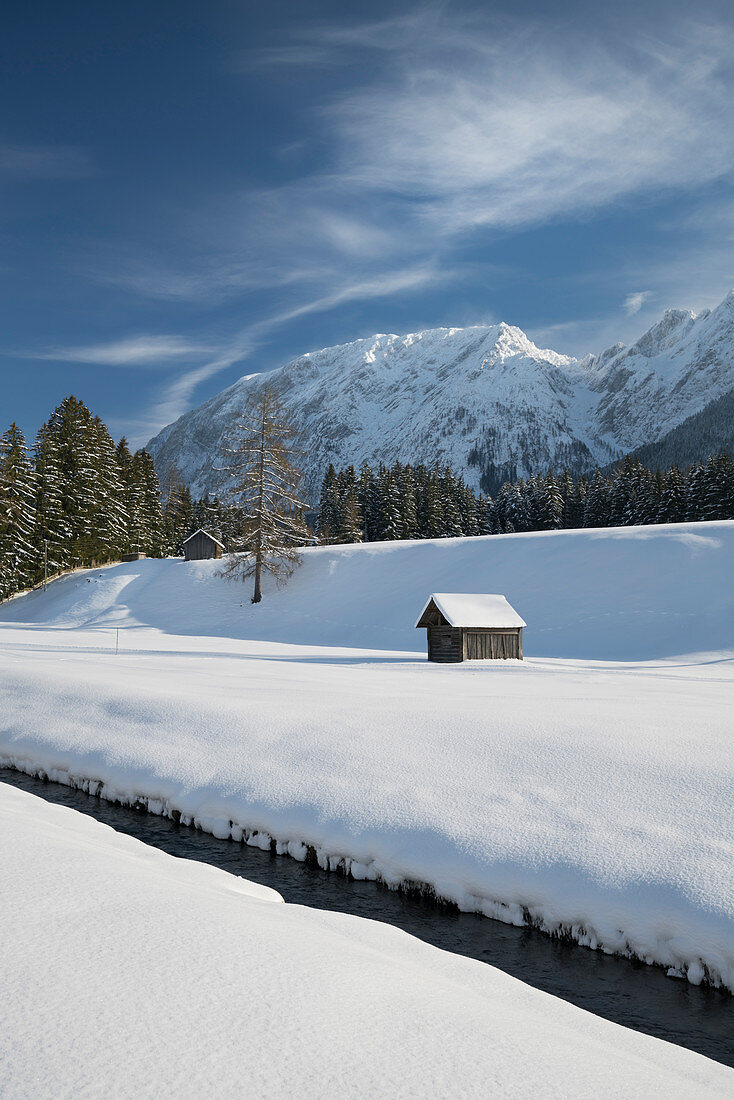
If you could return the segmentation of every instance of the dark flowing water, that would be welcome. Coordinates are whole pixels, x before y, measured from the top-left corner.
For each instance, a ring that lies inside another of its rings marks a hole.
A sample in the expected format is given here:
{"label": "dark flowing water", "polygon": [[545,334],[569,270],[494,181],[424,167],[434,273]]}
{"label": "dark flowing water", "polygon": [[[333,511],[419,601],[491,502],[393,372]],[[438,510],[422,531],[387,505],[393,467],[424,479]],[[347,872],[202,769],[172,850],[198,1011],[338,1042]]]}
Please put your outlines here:
{"label": "dark flowing water", "polygon": [[689,1048],[728,1065],[734,1065],[734,998],[720,991],[702,988],[668,978],[662,970],[552,939],[532,929],[512,927],[480,916],[465,914],[367,882],[354,881],[287,858],[223,840],[142,811],[110,803],[56,783],[49,783],[0,767],[0,780],[52,801],[67,805],[175,856],[210,863],[229,872],[277,889],[287,902],[343,912],[390,923],[435,946],[488,963],[532,985],[615,1022]]}

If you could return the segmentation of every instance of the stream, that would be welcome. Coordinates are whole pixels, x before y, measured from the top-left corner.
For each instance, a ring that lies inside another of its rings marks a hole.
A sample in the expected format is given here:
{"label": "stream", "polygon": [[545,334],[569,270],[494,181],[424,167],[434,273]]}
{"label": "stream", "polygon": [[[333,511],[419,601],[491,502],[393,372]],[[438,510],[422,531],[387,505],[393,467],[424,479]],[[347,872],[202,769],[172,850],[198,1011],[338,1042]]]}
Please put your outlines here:
{"label": "stream", "polygon": [[613,957],[552,938],[530,928],[518,928],[387,889],[373,882],[351,880],[295,860],[215,837],[143,811],[113,804],[59,784],[42,781],[7,768],[0,768],[0,780],[53,802],[69,806],[172,855],[205,862],[277,890],[287,902],[343,912],[392,924],[439,948],[486,962],[525,982],[614,1022],[688,1048],[734,1067],[734,998],[725,992],[699,987],[667,977],[663,970],[630,960]]}

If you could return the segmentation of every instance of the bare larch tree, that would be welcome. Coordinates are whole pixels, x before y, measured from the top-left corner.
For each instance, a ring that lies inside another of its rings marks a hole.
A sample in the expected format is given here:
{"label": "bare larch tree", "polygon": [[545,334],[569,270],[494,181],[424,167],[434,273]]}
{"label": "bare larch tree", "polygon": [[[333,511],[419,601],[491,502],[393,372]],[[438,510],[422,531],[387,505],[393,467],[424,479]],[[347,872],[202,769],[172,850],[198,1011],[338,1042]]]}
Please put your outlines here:
{"label": "bare larch tree", "polygon": [[270,573],[279,584],[285,583],[300,563],[299,547],[313,541],[302,517],[307,506],[297,494],[302,474],[293,463],[297,434],[293,421],[273,389],[266,386],[252,395],[243,411],[237,415],[227,436],[224,469],[228,476],[226,496],[243,511],[243,530],[237,546],[238,553],[229,554],[221,573],[228,578],[245,580],[254,576],[253,604],[262,601],[262,571]]}

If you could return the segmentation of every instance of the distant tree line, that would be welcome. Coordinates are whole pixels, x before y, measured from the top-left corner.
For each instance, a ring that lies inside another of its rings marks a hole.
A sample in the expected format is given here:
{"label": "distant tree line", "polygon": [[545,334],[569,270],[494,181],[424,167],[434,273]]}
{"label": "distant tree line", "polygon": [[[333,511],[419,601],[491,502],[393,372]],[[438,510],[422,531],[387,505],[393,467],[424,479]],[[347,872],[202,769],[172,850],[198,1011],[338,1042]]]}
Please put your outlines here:
{"label": "distant tree line", "polygon": [[728,453],[722,452],[683,471],[674,466],[664,472],[652,471],[628,455],[612,472],[596,471],[591,478],[573,478],[567,469],[558,477],[553,472],[503,484],[496,497],[473,494],[462,479],[448,468],[430,469],[422,465],[364,466],[357,473],[352,465],[338,471],[331,465],[323,478],[315,531],[323,541],[335,543],[480,535],[503,533],[664,523],[734,518],[734,464]]}
{"label": "distant tree line", "polygon": [[46,573],[51,576],[75,567],[95,565],[119,559],[123,554],[138,552],[157,557],[177,550],[179,541],[179,519],[188,491],[176,477],[169,479],[162,502],[159,482],[152,457],[146,450],[131,452],[124,437],[115,445],[104,423],[73,395],[61,402],[41,428],[32,447],[28,447],[22,430],[14,422],[0,438],[0,600],[40,582]]}

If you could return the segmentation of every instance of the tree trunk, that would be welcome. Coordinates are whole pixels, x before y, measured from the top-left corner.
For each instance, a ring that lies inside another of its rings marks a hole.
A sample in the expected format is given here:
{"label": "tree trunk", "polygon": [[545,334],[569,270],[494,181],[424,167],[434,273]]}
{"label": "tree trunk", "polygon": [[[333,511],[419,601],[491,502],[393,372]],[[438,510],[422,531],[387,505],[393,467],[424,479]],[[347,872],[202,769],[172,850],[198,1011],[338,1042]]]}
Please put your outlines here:
{"label": "tree trunk", "polygon": [[255,559],[255,575],[254,591],[251,603],[259,603],[262,598],[261,588],[262,554],[263,532],[262,532],[264,497],[265,456],[266,438],[266,410],[264,401],[262,413],[261,437],[259,468],[258,504],[259,508],[258,520],[259,526]]}
{"label": "tree trunk", "polygon": [[256,555],[255,565],[254,582],[254,593],[251,602],[256,603],[260,602],[262,597],[261,590],[261,553],[258,551]]}

